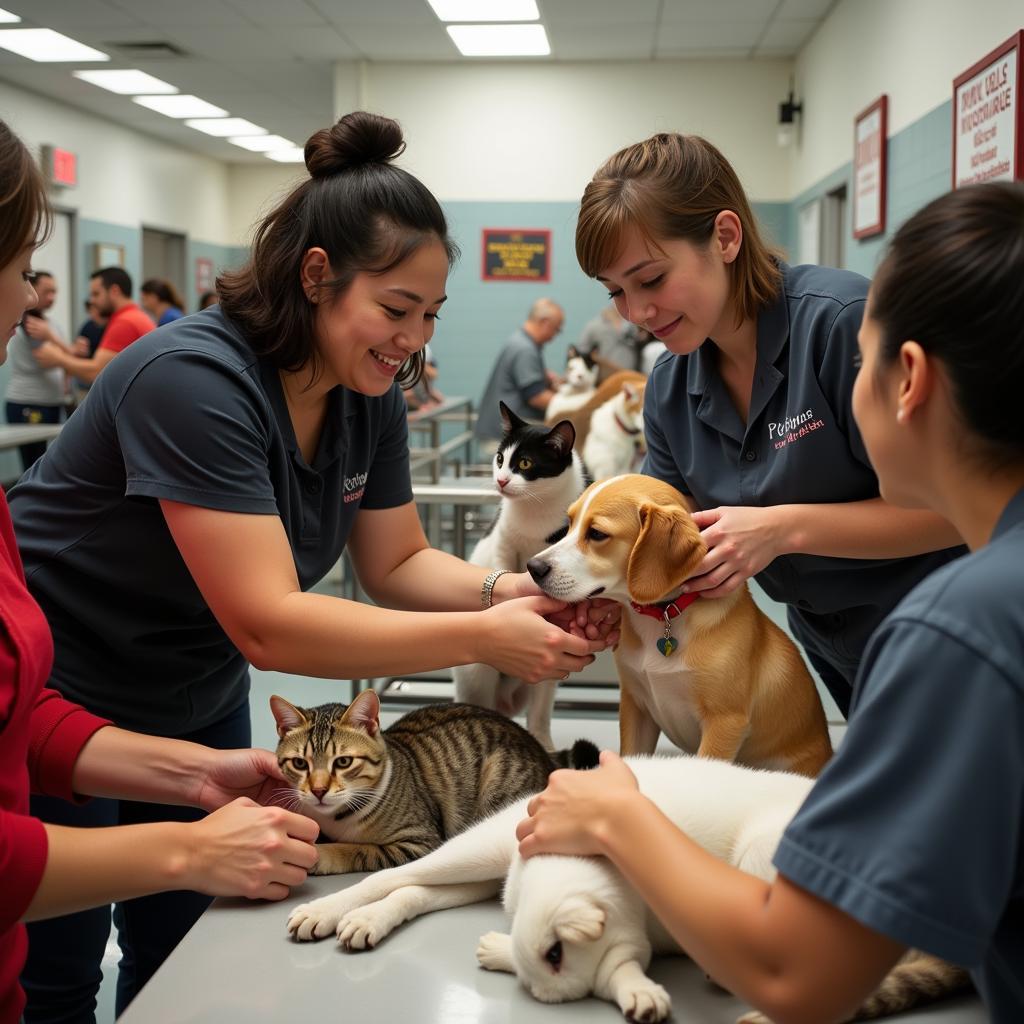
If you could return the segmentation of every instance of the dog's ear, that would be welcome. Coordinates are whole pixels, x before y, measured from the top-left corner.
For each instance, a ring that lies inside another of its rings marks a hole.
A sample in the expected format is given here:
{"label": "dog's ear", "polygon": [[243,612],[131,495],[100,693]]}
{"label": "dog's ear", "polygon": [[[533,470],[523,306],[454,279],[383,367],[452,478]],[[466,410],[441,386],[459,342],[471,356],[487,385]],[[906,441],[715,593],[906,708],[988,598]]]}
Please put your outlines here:
{"label": "dog's ear", "polygon": [[596,941],[604,932],[606,917],[604,908],[589,898],[582,896],[572,896],[565,899],[556,910],[552,922],[553,929],[559,941],[580,942]]}
{"label": "dog's ear", "polygon": [[646,502],[639,507],[641,528],[629,558],[627,569],[627,588],[632,600],[640,604],[651,604],[678,587],[692,574],[706,554],[706,547],[701,540],[689,514],[684,508]]}

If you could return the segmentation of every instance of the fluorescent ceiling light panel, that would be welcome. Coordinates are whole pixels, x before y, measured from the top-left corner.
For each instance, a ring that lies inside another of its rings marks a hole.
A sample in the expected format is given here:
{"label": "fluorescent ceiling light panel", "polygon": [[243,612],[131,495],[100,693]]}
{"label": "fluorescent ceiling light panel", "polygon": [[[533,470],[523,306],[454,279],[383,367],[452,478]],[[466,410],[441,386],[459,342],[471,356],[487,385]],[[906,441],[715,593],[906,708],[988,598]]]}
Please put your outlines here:
{"label": "fluorescent ceiling light panel", "polygon": [[0,7],[0,23],[17,23],[21,21],[21,17]]}
{"label": "fluorescent ceiling light panel", "polygon": [[22,29],[0,30],[0,47],[19,54],[29,59],[39,62],[107,61],[111,58],[104,53],[50,29]]}
{"label": "fluorescent ceiling light panel", "polygon": [[279,162],[294,163],[305,163],[304,149],[301,147],[293,147],[293,148],[264,153],[264,155],[271,159]]}
{"label": "fluorescent ceiling light panel", "polygon": [[521,22],[539,20],[539,15],[536,0],[427,0],[438,18],[445,22]]}
{"label": "fluorescent ceiling light panel", "polygon": [[261,136],[233,137],[227,140],[232,144],[254,152],[263,152],[278,151],[296,148],[294,142],[277,135],[265,135]]}
{"label": "fluorescent ceiling light panel", "polygon": [[133,97],[133,102],[173,118],[183,119],[188,118],[210,118],[226,116],[228,112],[193,95],[179,95],[153,96],[143,95]]}
{"label": "fluorescent ceiling light panel", "polygon": [[160,94],[176,94],[179,90],[174,86],[139,70],[77,70],[72,72],[72,76],[96,86],[121,95]]}
{"label": "fluorescent ceiling light panel", "polygon": [[230,117],[222,118],[198,119],[185,120],[186,126],[215,137],[242,136],[258,136],[267,134],[267,130],[243,118]]}
{"label": "fluorescent ceiling light panel", "polygon": [[550,46],[543,25],[503,24],[499,25],[449,25],[447,31],[462,54],[466,56],[544,56],[550,54]]}

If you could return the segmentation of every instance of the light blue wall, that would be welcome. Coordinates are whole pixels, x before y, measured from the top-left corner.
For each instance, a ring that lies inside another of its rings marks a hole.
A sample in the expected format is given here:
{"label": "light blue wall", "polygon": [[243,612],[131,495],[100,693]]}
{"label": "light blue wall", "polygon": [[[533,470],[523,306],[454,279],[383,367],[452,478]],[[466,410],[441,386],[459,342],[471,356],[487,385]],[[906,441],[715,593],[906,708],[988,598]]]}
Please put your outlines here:
{"label": "light blue wall", "polygon": [[[499,350],[512,331],[523,323],[530,305],[539,297],[551,297],[565,309],[566,319],[562,334],[544,349],[547,367],[558,370],[564,365],[567,346],[577,341],[586,323],[607,303],[607,290],[581,273],[575,257],[574,236],[578,205],[574,202],[449,202],[444,205],[451,233],[462,249],[462,256],[449,279],[447,291],[449,299],[441,314],[431,349],[439,365],[438,387],[447,395],[465,395],[478,400]],[[549,283],[481,281],[481,240],[483,228],[543,228],[551,230],[551,279]],[[788,203],[754,204],[755,211],[773,242],[787,249],[789,242]]]}
{"label": "light blue wall", "polygon": [[[928,202],[949,190],[951,186],[952,146],[951,101],[947,101],[888,140],[887,216],[885,234],[861,241],[853,238],[850,220],[852,203],[846,203],[847,218],[844,228],[846,242],[845,267],[871,278],[884,252],[886,241],[906,219]],[[795,198],[788,206],[788,238],[797,239],[799,210],[806,204],[831,192],[845,183],[848,195],[852,197],[852,163],[847,163]]]}

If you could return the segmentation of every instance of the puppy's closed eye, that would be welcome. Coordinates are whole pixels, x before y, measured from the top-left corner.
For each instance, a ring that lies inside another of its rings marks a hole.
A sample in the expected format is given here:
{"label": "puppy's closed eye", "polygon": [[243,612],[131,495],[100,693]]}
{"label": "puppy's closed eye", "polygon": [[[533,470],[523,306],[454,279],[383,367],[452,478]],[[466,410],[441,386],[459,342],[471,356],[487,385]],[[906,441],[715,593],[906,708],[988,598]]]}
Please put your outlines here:
{"label": "puppy's closed eye", "polygon": [[595,542],[599,542],[608,539],[609,534],[599,530],[594,527],[590,527],[587,531],[586,535],[586,539]]}
{"label": "puppy's closed eye", "polygon": [[551,967],[555,972],[559,972],[562,962],[563,949],[561,941],[557,941],[544,953],[544,959]]}

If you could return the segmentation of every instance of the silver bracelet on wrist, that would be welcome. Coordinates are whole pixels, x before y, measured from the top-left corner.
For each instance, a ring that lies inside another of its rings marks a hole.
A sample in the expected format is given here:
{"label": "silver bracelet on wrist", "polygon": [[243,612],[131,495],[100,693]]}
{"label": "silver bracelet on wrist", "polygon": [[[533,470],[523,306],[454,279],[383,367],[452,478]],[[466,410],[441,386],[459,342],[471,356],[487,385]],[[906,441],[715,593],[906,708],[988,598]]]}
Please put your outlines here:
{"label": "silver bracelet on wrist", "polygon": [[491,608],[493,604],[493,589],[496,582],[501,576],[512,571],[507,569],[494,569],[486,577],[483,583],[481,591],[481,605],[483,609]]}

